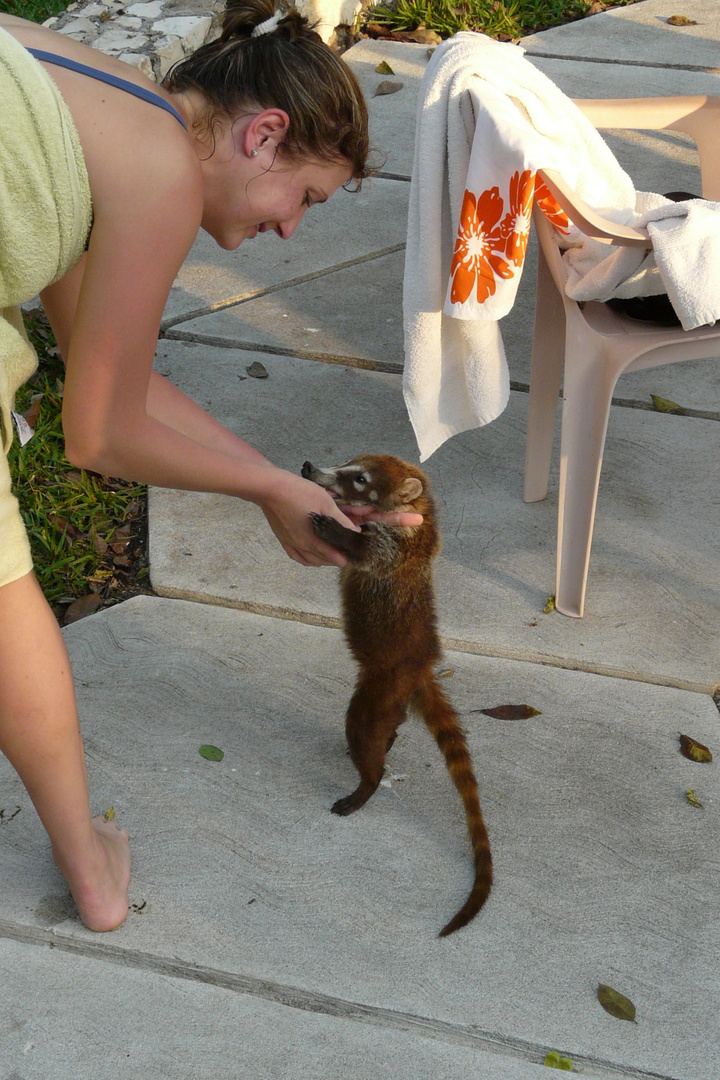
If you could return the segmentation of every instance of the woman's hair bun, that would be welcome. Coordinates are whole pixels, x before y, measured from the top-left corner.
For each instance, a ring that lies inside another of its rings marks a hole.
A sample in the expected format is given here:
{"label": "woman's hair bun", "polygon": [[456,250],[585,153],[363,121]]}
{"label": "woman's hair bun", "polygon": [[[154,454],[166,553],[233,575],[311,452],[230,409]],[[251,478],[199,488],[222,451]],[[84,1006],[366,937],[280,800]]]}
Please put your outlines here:
{"label": "woman's hair bun", "polygon": [[235,38],[245,38],[253,36],[254,30],[277,14],[280,18],[282,27],[291,30],[291,36],[295,36],[300,30],[308,25],[307,19],[292,9],[286,13],[276,11],[275,0],[228,0],[222,20],[221,40],[225,41]]}

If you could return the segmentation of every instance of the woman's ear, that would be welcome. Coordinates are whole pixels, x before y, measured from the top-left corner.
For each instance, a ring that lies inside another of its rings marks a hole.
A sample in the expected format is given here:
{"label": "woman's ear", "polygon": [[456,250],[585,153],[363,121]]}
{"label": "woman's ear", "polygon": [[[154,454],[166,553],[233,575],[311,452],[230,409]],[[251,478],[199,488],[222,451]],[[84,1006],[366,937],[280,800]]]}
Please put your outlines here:
{"label": "woman's ear", "polygon": [[254,115],[244,129],[241,138],[243,152],[249,157],[256,157],[264,151],[270,151],[273,159],[279,145],[283,142],[289,128],[289,118],[287,113],[278,108],[270,108]]}

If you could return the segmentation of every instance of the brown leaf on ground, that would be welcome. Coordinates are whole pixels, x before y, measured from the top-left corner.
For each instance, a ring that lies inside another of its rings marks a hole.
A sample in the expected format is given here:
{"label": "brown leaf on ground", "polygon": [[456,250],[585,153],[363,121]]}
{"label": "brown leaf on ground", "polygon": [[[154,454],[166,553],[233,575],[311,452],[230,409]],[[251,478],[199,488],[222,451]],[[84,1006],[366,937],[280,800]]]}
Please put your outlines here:
{"label": "brown leaf on ground", "polygon": [[680,733],[679,737],[681,753],[690,760],[700,763],[707,763],[712,762],[713,756],[711,752],[708,748],[691,737]]}
{"label": "brown leaf on ground", "polygon": [[376,89],[374,96],[380,96],[392,94],[397,92],[403,88],[403,83],[385,80],[380,83]]}
{"label": "brown leaf on ground", "polygon": [[390,65],[386,61],[382,61],[375,67],[375,71],[379,74],[391,75],[395,73],[394,72]]}
{"label": "brown leaf on ground", "polygon": [[616,1018],[633,1022],[635,1021],[636,1011],[635,1006],[631,1000],[612,988],[603,984],[599,984],[597,990],[597,998],[601,1005],[608,1013]]}
{"label": "brown leaf on ground", "polygon": [[373,22],[368,22],[365,29],[369,37],[379,39],[393,39],[393,32],[383,25]]}
{"label": "brown leaf on ground", "polygon": [[64,625],[69,625],[95,612],[102,603],[102,596],[98,593],[90,593],[86,595],[78,598],[71,603],[65,612],[65,616],[63,621]]}
{"label": "brown leaf on ground", "polygon": [[420,25],[416,30],[410,32],[409,37],[409,41],[427,45],[439,45],[442,40],[441,36],[435,32],[427,29],[424,25]]}
{"label": "brown leaf on ground", "polygon": [[23,413],[23,417],[30,427],[35,428],[40,414],[42,398],[31,401],[33,402],[25,413]]}
{"label": "brown leaf on ground", "polygon": [[698,25],[697,21],[682,15],[672,15],[667,19],[667,23],[672,26],[683,26]]}
{"label": "brown leaf on ground", "polygon": [[488,709],[472,710],[474,712],[480,712],[495,719],[509,721],[526,720],[536,716],[541,715],[540,711],[526,704],[519,705],[504,705]]}
{"label": "brown leaf on ground", "polygon": [[257,360],[250,365],[246,367],[246,371],[249,376],[256,379],[261,379],[268,378],[268,372],[264,365]]}
{"label": "brown leaf on ground", "polygon": [[80,535],[77,529],[63,518],[53,512],[48,515],[48,520],[58,531],[70,539],[75,539]]}

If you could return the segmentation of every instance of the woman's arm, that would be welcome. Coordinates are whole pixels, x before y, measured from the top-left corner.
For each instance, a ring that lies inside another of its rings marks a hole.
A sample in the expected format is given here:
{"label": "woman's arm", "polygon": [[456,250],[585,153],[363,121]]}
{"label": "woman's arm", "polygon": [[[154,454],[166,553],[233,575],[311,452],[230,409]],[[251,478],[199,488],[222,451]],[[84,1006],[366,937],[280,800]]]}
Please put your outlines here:
{"label": "woman's arm", "polygon": [[[158,486],[227,494],[258,503],[288,555],[304,564],[345,563],[345,558],[315,537],[308,520],[311,512],[329,514],[348,527],[357,528],[324,490],[273,465],[152,370],[158,331],[167,295],[199,227],[202,199],[167,161],[152,163],[152,153],[125,163],[122,186],[111,163],[102,161],[108,176],[95,177],[94,195],[105,179],[111,190],[95,202],[95,219],[88,251],[83,264],[42,295],[66,363],[63,422],[68,460],[94,471]],[[128,170],[149,169],[149,175],[128,177]],[[182,178],[173,186],[174,175]]]}

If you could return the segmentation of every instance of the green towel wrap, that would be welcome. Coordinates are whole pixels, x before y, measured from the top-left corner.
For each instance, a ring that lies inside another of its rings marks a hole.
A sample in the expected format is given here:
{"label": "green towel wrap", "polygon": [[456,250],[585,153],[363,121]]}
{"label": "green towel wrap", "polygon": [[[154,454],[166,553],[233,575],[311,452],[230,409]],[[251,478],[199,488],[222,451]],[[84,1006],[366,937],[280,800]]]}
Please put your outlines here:
{"label": "green towel wrap", "polygon": [[6,455],[13,437],[11,414],[15,393],[36,369],[37,357],[24,332],[18,306],[63,276],[81,258],[93,219],[88,177],[77,132],[70,114],[56,86],[41,64],[7,32],[0,29],[0,232],[0,437],[3,451],[0,455],[0,586],[28,572],[31,567],[25,533],[10,486]]}

